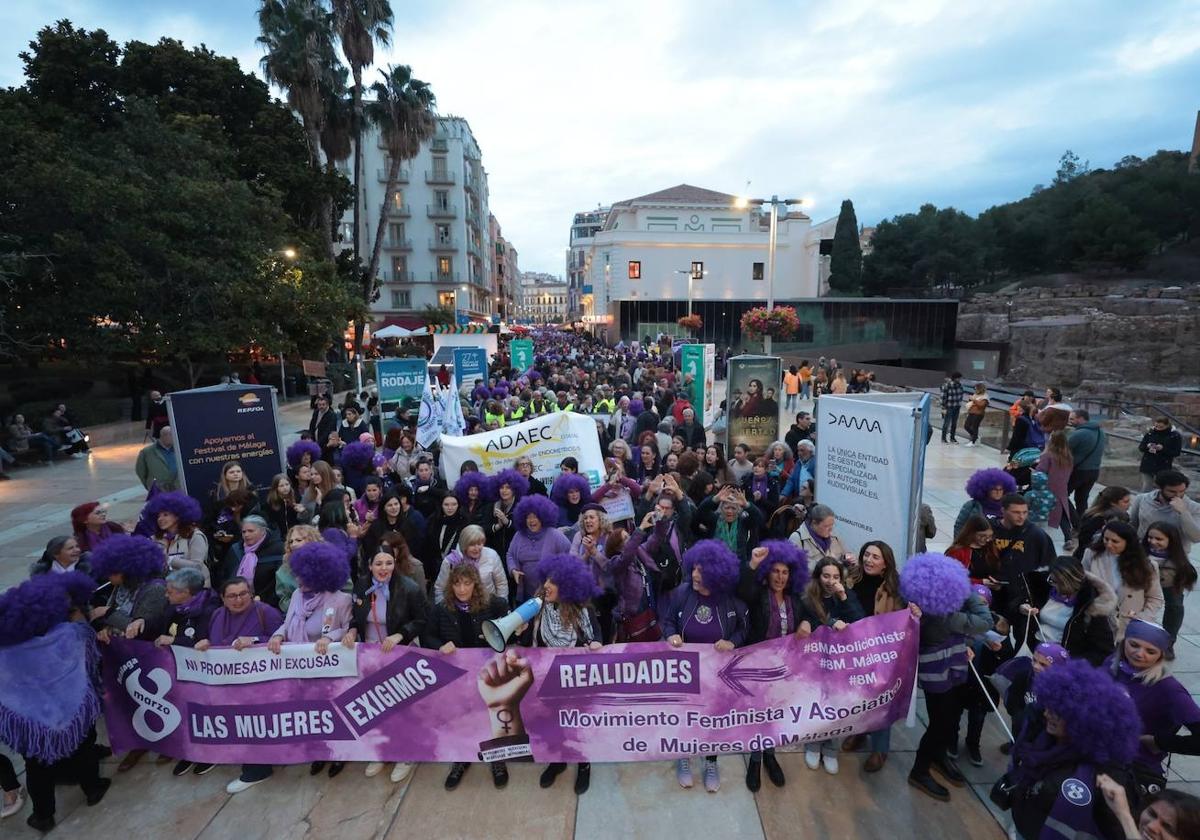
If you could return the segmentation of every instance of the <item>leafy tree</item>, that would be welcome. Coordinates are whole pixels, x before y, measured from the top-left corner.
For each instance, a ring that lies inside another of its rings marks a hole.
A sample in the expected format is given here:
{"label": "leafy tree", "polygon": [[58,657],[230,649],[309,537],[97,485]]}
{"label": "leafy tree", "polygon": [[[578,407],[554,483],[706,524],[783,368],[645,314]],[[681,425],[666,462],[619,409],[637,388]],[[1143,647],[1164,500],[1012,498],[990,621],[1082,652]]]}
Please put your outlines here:
{"label": "leafy tree", "polygon": [[427,325],[452,325],[456,324],[456,315],[452,310],[427,304],[424,308],[421,316]]}
{"label": "leafy tree", "polygon": [[[394,65],[380,72],[381,80],[372,85],[374,99],[365,106],[366,117],[379,127],[388,155],[389,163],[385,196],[391,196],[395,191],[402,163],[417,156],[423,143],[433,136],[436,125],[435,107],[436,99],[429,85],[413,76],[408,65]],[[379,291],[378,273],[389,207],[386,200],[381,203],[370,260],[362,276],[362,298],[367,305],[375,300]],[[355,326],[356,353],[361,351],[363,325],[360,321]]]}
{"label": "leafy tree", "polygon": [[[288,104],[300,115],[307,136],[310,159],[313,170],[321,170],[321,137],[327,118],[327,99],[330,93],[338,90],[337,72],[339,65],[334,45],[333,17],[318,0],[263,0],[257,16],[261,33],[257,41],[267,51],[260,63],[265,79],[285,91]],[[323,201],[320,212],[320,223],[326,256],[333,257],[333,207],[331,201]]]}
{"label": "leafy tree", "polygon": [[1066,150],[1060,159],[1059,166],[1053,182],[1056,185],[1066,184],[1089,172],[1089,161],[1080,162],[1079,158],[1072,150]]}
{"label": "leafy tree", "polygon": [[60,20],[53,26],[45,27],[38,32],[37,40],[30,43],[30,50],[20,53],[26,78],[25,90],[46,107],[58,109],[60,117],[72,118],[94,125],[107,124],[119,114],[122,106],[117,89],[119,74],[117,63],[121,48],[101,28],[90,32],[75,29],[69,20]]}
{"label": "leafy tree", "polygon": [[362,163],[361,143],[364,124],[362,70],[374,63],[375,43],[386,46],[389,42],[393,23],[393,13],[388,0],[333,0],[332,6],[336,31],[353,78],[350,131],[353,140],[354,156],[352,181],[354,189],[352,250],[355,267],[360,263],[361,231],[360,210]]}
{"label": "leafy tree", "polygon": [[861,291],[862,281],[862,253],[859,238],[859,228],[852,202],[847,199],[842,202],[833,238],[829,282],[830,289],[844,294],[855,294]]}

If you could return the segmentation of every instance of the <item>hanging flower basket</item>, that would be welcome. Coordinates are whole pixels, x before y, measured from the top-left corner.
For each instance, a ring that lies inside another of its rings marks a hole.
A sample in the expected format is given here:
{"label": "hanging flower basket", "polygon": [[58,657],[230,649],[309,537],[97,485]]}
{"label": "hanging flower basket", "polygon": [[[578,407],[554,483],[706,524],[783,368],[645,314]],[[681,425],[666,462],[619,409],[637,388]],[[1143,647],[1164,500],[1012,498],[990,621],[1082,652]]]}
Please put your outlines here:
{"label": "hanging flower basket", "polygon": [[758,307],[748,310],[741,318],[740,324],[743,333],[752,338],[770,337],[774,339],[789,339],[799,331],[800,321],[795,309],[789,306],[776,306],[769,310],[765,307]]}
{"label": "hanging flower basket", "polygon": [[691,314],[679,318],[677,322],[680,327],[693,331],[698,331],[702,328],[703,324],[702,320],[698,314]]}

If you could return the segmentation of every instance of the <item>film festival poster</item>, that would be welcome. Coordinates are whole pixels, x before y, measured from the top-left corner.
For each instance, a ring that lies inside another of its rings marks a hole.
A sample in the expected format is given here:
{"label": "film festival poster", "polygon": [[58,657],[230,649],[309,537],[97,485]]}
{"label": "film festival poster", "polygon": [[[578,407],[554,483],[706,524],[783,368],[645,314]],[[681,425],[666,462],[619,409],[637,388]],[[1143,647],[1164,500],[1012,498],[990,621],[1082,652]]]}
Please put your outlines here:
{"label": "film festival poster", "polygon": [[727,457],[732,457],[732,449],[741,442],[749,446],[752,458],[765,454],[771,443],[780,439],[779,404],[781,373],[781,361],[779,357],[756,356],[740,356],[729,359],[728,387],[726,408],[728,415]]}

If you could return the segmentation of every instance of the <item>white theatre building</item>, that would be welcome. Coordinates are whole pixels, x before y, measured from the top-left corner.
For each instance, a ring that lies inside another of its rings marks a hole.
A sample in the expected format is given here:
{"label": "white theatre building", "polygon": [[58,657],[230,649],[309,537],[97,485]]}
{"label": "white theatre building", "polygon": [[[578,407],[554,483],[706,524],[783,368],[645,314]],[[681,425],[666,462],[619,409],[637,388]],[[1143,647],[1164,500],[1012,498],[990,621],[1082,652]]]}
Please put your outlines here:
{"label": "white theatre building", "polygon": [[[583,259],[585,280],[582,290],[583,321],[594,326],[596,332],[616,337],[622,302],[645,301],[747,301],[766,301],[769,227],[769,208],[737,208],[737,196],[684,184],[612,204],[601,228],[591,236]],[[773,295],[776,301],[819,297],[827,287],[829,252],[837,217],[815,225],[810,217],[797,207],[786,213],[781,207],[778,223]]]}

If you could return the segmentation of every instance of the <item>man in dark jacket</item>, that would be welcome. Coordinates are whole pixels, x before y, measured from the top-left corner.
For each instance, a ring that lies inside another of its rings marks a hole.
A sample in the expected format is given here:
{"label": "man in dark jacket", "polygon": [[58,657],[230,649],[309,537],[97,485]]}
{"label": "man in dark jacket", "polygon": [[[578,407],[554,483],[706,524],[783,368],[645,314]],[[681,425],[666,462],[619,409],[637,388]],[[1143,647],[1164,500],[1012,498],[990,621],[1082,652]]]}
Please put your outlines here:
{"label": "man in dark jacket", "polygon": [[1139,451],[1143,453],[1138,467],[1142,482],[1141,491],[1145,492],[1155,489],[1154,478],[1158,472],[1172,469],[1174,459],[1180,455],[1182,448],[1182,435],[1172,428],[1169,418],[1160,416],[1153,421],[1152,428],[1146,432],[1139,444]]}
{"label": "man in dark jacket", "polygon": [[1018,493],[1005,495],[1001,501],[1002,517],[994,528],[994,541],[1000,561],[1000,577],[994,582],[1000,586],[994,597],[993,607],[1008,618],[1014,629],[1015,653],[1019,653],[1026,636],[1026,625],[1030,619],[1018,609],[1021,603],[1044,603],[1048,571],[1056,556],[1054,546],[1049,536],[1038,526],[1028,522],[1029,507],[1025,498]]}
{"label": "man in dark jacket", "polygon": [[316,406],[313,411],[308,430],[312,438],[322,450],[322,457],[329,461],[330,455],[329,437],[338,429],[338,419],[336,413],[332,410],[328,395],[321,395],[316,398]]}
{"label": "man in dark jacket", "polygon": [[1067,491],[1074,494],[1075,522],[1080,521],[1088,506],[1088,499],[1092,488],[1098,480],[1106,441],[1106,434],[1100,427],[1098,421],[1091,421],[1088,411],[1081,409],[1071,411],[1069,422],[1072,429],[1067,442],[1074,460]]}
{"label": "man in dark jacket", "polygon": [[811,416],[806,412],[800,412],[796,415],[796,419],[784,437],[785,442],[792,450],[794,456],[799,454],[797,448],[800,441],[804,439],[815,441],[816,431]]}

